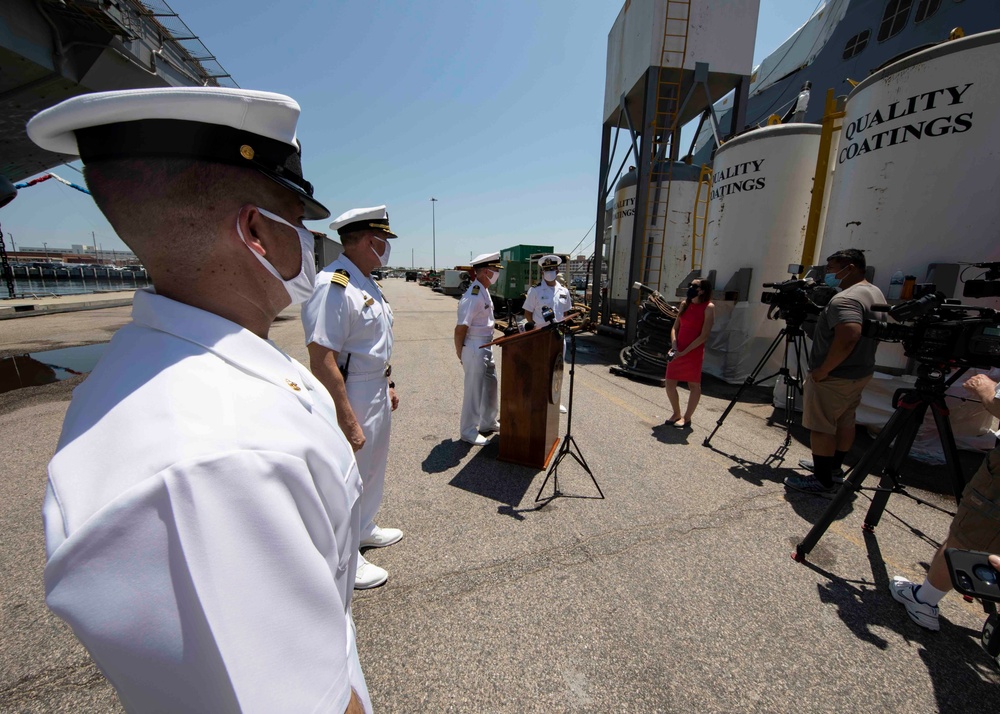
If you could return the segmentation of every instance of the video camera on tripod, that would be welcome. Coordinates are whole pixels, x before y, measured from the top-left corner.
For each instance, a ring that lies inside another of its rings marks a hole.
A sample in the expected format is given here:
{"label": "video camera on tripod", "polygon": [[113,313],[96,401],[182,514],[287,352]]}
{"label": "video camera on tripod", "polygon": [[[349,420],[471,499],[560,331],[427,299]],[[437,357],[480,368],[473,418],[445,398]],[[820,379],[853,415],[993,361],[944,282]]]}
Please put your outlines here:
{"label": "video camera on tripod", "polygon": [[[896,324],[867,319],[862,327],[862,335],[884,342],[902,343],[906,356],[921,362],[950,370],[958,367],[986,369],[1000,366],[1000,314],[995,309],[961,304],[958,300],[947,299],[932,286],[923,286],[923,296],[892,306],[873,306],[875,310],[886,311]],[[975,283],[971,291],[978,297],[985,294],[1000,295],[1000,282],[980,280],[967,283],[963,296],[970,297],[969,283]]]}
{"label": "video camera on tripod", "polygon": [[[768,319],[781,319],[794,324],[801,324],[809,315],[818,315],[835,293],[834,289],[818,283],[811,276],[801,279],[793,278],[780,282],[764,283],[762,287],[770,289],[761,295],[761,302],[770,306],[767,315]],[[803,265],[789,264],[788,273],[797,274],[803,272]]]}
{"label": "video camera on tripod", "polygon": [[[906,355],[916,361],[916,382],[913,387],[897,391],[893,398],[894,412],[869,448],[855,466],[827,509],[796,549],[793,558],[802,563],[856,491],[860,491],[865,478],[880,468],[881,478],[865,517],[864,528],[869,533],[877,526],[891,494],[906,492],[899,479],[903,463],[928,410],[934,419],[956,500],[960,501],[965,486],[945,398],[946,390],[970,368],[988,369],[1000,366],[1000,313],[993,309],[962,304],[937,293],[934,285],[918,285],[917,298],[892,306],[881,306],[897,324],[868,319],[862,326],[862,335],[882,341],[902,343]],[[977,264],[987,269],[988,280],[967,281],[964,297],[1000,296],[1000,263]],[[879,467],[880,459],[889,454],[884,466]]]}

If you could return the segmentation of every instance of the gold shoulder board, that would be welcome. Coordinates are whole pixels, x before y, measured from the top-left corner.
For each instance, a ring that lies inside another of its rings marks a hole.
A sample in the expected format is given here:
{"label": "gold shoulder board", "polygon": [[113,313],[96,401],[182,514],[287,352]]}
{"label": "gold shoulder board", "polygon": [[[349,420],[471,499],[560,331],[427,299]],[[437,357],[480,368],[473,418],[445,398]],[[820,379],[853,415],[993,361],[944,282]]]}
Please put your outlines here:
{"label": "gold shoulder board", "polygon": [[336,270],[331,279],[331,283],[345,288],[349,283],[350,277],[349,273],[343,269]]}
{"label": "gold shoulder board", "polygon": [[478,295],[480,292],[480,285],[476,285],[472,287],[471,294],[474,295]]}

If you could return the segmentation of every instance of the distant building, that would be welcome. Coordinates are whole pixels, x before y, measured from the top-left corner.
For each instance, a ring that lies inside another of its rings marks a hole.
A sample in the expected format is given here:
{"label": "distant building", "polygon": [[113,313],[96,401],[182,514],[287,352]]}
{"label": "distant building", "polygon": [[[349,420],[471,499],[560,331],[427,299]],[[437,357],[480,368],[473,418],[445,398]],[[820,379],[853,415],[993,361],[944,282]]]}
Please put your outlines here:
{"label": "distant building", "polygon": [[99,247],[73,244],[69,248],[54,246],[28,246],[18,245],[15,259],[25,261],[32,261],[36,260],[72,263],[95,263],[122,266],[138,265],[139,261],[136,255],[131,251],[122,249],[103,249]]}
{"label": "distant building", "polygon": [[564,271],[567,281],[571,282],[577,279],[585,279],[588,277],[589,265],[589,260],[587,256],[583,255],[579,255],[570,259]]}

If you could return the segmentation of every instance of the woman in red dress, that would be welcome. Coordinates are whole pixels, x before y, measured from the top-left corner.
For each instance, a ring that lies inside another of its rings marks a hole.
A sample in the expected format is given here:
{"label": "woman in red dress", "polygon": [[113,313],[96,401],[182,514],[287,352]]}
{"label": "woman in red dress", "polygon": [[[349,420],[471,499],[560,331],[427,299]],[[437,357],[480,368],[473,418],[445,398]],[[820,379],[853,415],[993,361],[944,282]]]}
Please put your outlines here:
{"label": "woman in red dress", "polygon": [[[688,287],[687,298],[681,303],[679,315],[671,330],[673,359],[667,364],[665,389],[673,411],[667,422],[680,429],[690,428],[692,416],[701,397],[701,378],[705,344],[714,323],[715,307],[711,300],[712,285],[706,279],[694,279]],[[681,415],[677,386],[678,382],[687,382],[690,395],[685,413]]]}

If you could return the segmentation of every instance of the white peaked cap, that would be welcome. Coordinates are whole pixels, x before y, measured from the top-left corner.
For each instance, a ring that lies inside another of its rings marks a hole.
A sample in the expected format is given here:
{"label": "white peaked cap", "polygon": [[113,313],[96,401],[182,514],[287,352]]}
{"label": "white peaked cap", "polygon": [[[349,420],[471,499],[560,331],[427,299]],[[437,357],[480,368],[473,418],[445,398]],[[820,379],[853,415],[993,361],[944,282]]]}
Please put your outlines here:
{"label": "white peaked cap", "polygon": [[330,224],[330,228],[338,231],[339,235],[365,230],[377,229],[383,231],[388,237],[393,238],[398,237],[390,230],[388,213],[385,205],[374,207],[352,209],[342,214]]}
{"label": "white peaked cap", "polygon": [[484,266],[500,262],[500,256],[499,252],[492,252],[479,255],[471,261],[471,265],[474,267]]}
{"label": "white peaked cap", "polygon": [[313,187],[302,177],[300,144],[295,134],[300,108],[296,101],[282,94],[249,90],[212,87],[166,87],[90,93],[71,98],[39,113],[28,122],[27,133],[38,146],[51,152],[80,156],[85,162],[105,159],[150,157],[171,158],[189,158],[252,168],[299,195],[306,207],[306,219],[328,218],[330,212],[313,197]]}
{"label": "white peaked cap", "polygon": [[564,262],[559,256],[550,254],[544,256],[539,259],[539,265],[543,268],[555,268]]}

